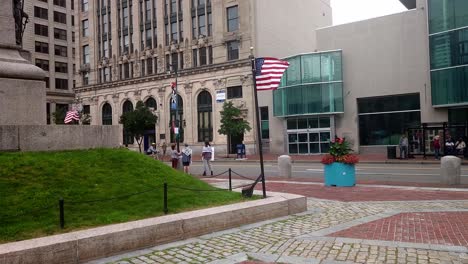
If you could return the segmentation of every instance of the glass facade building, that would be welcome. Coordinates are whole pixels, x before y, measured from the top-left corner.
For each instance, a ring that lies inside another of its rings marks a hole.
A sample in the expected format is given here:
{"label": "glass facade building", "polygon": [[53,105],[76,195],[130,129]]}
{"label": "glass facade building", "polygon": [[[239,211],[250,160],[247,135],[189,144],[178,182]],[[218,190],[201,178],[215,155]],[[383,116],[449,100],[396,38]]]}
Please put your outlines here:
{"label": "glass facade building", "polygon": [[299,55],[285,59],[291,64],[283,76],[279,89],[273,92],[273,100],[274,116],[286,118],[287,142],[287,149],[289,154],[315,154],[326,153],[329,149],[332,127],[333,114],[343,113],[344,109],[343,102],[342,51],[332,51]]}
{"label": "glass facade building", "polygon": [[430,67],[431,71],[432,99],[433,106],[441,106],[464,105],[468,104],[468,1],[464,0],[428,0],[429,8],[428,14],[429,24]]}
{"label": "glass facade building", "polygon": [[343,89],[342,66],[342,51],[334,51],[330,52],[316,53],[300,55],[286,59],[290,64],[289,68],[284,74],[279,88],[273,92],[274,115],[278,117],[284,117],[296,115],[310,115],[338,113],[343,113]]}

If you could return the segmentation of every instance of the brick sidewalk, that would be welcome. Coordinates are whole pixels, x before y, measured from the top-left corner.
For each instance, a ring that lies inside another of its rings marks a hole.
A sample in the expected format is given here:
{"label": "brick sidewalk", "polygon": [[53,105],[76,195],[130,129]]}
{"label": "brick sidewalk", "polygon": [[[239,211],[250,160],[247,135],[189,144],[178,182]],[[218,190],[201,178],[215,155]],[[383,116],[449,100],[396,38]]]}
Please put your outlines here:
{"label": "brick sidewalk", "polygon": [[402,213],[386,218],[381,219],[360,225],[341,231],[328,235],[335,237],[343,237],[363,239],[380,240],[418,243],[435,244],[457,246],[468,246],[468,212],[419,212],[415,213],[410,212],[406,213]]}

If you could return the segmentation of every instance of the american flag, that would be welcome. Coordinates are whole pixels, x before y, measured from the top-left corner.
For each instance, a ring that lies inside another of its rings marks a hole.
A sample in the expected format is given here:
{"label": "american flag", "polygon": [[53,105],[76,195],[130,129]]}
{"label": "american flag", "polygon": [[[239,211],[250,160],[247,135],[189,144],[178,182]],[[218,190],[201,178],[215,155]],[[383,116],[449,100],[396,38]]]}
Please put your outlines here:
{"label": "american flag", "polygon": [[80,121],[78,120],[80,120],[78,112],[75,110],[70,110],[72,111],[67,111],[66,116],[64,120],[65,125],[66,124],[72,122],[74,120]]}
{"label": "american flag", "polygon": [[277,89],[280,83],[283,74],[289,66],[289,64],[287,61],[283,61],[275,58],[270,58],[264,57],[266,58],[259,58],[255,59],[256,84],[258,91],[273,90]]}

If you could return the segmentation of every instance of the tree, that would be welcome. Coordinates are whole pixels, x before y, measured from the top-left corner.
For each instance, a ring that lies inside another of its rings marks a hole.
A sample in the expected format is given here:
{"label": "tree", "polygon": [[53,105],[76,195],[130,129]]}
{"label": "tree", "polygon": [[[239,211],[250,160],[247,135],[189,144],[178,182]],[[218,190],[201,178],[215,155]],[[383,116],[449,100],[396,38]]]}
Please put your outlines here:
{"label": "tree", "polygon": [[53,122],[56,124],[64,124],[64,120],[66,116],[66,110],[62,108],[57,108],[57,110],[56,111],[52,113]]}
{"label": "tree", "polygon": [[227,150],[229,154],[229,150],[231,141],[231,136],[241,135],[248,131],[252,130],[249,123],[241,117],[241,110],[235,107],[232,102],[224,102],[223,106],[223,110],[221,112],[221,125],[218,131],[219,134],[226,135],[228,139],[227,146]]}
{"label": "tree", "polygon": [[127,112],[121,115],[119,123],[123,125],[126,130],[132,135],[134,136],[138,144],[140,153],[142,152],[141,147],[142,139],[143,141],[144,131],[148,129],[154,128],[157,121],[157,117],[146,107],[142,101],[137,101],[136,108],[132,111]]}

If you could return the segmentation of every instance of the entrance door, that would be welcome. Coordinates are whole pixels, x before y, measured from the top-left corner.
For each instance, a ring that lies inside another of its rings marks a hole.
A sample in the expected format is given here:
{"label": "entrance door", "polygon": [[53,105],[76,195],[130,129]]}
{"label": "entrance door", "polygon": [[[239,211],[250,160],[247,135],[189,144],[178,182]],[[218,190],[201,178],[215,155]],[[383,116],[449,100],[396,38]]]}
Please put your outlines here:
{"label": "entrance door", "polygon": [[244,139],[244,134],[240,134],[240,135],[233,136],[235,135],[230,136],[230,148],[229,153],[232,154],[236,154],[237,148],[235,147],[239,144],[243,144],[242,143]]}

